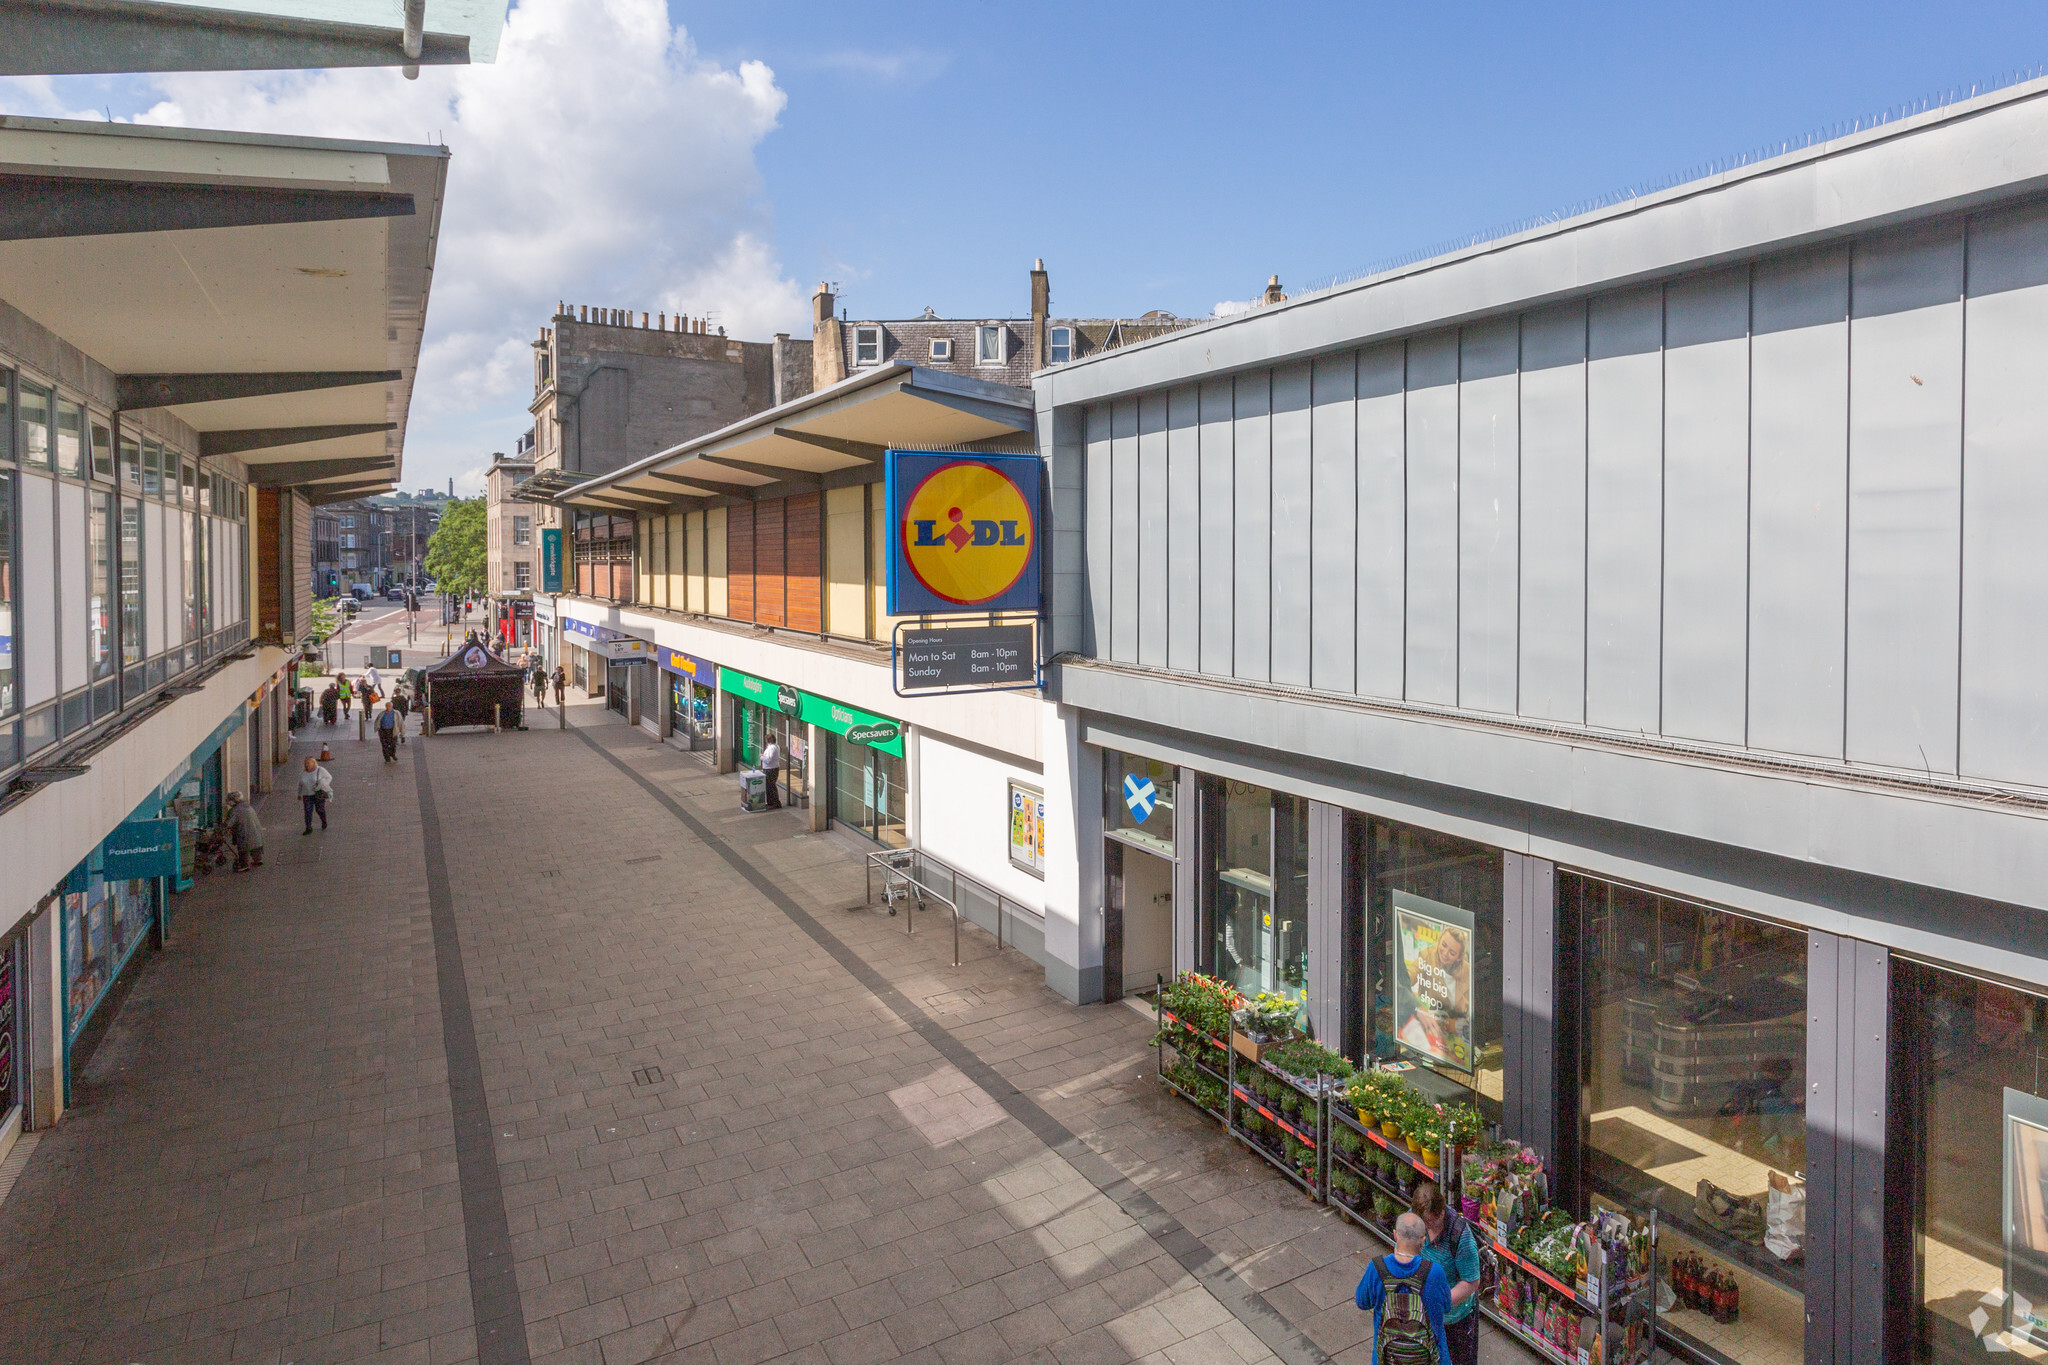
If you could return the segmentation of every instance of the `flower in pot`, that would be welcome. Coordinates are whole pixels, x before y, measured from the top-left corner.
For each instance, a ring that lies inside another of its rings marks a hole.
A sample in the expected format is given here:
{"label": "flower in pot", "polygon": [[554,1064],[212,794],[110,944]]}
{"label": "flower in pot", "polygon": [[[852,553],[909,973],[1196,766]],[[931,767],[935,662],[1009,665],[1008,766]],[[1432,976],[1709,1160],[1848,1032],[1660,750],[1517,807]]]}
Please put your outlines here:
{"label": "flower in pot", "polygon": [[1296,1031],[1301,1003],[1292,996],[1279,992],[1261,992],[1237,1011],[1233,1019],[1241,1031],[1260,1042],[1276,1041],[1290,1036]]}

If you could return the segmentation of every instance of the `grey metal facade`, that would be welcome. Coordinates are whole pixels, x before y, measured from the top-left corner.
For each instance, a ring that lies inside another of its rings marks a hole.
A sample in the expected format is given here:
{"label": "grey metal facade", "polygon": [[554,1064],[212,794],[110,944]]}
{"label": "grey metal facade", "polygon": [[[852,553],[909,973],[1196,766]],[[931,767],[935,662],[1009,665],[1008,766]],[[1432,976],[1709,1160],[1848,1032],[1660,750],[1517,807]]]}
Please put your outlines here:
{"label": "grey metal facade", "polygon": [[2037,551],[2047,510],[2048,206],[2028,203],[1707,272],[1084,408],[1092,653],[1106,660],[1786,754],[2048,788],[2048,558]]}

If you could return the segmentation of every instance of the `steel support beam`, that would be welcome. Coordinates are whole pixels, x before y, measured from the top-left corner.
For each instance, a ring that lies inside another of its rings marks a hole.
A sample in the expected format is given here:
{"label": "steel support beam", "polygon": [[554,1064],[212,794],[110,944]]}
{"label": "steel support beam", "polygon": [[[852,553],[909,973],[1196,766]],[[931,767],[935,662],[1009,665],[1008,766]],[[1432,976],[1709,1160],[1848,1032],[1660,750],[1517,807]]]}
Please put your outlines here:
{"label": "steel support beam", "polygon": [[884,458],[887,447],[877,444],[802,432],[789,428],[778,427],[773,429],[776,436],[813,446],[867,462],[879,462]]}
{"label": "steel support beam", "polygon": [[700,497],[711,497],[717,495],[715,490],[707,489],[684,477],[658,472],[648,472],[630,477],[652,479],[676,485],[679,490],[690,495]]}
{"label": "steel support beam", "polygon": [[785,482],[814,488],[821,486],[820,476],[815,472],[791,469],[732,459],[721,456],[699,455],[694,458],[699,462],[744,473],[766,478],[773,482]]}
{"label": "steel support beam", "polygon": [[399,192],[116,180],[0,172],[0,241],[9,241],[410,216],[416,212],[413,195]]}
{"label": "steel support beam", "polygon": [[1010,404],[906,383],[900,392],[1022,432],[1032,432],[1035,428],[1033,411]]}
{"label": "steel support beam", "polygon": [[347,475],[395,474],[395,461],[388,456],[366,457],[249,465],[249,481],[252,486],[274,488],[301,487]]}
{"label": "steel support beam", "polygon": [[[387,432],[396,428],[396,422],[384,422],[210,431],[199,433],[200,455],[204,458],[277,448],[348,436]],[[363,459],[351,460],[305,462],[299,467],[315,464],[342,464],[363,467]],[[389,463],[389,456],[385,457],[370,457]],[[252,476],[252,482],[261,482]],[[338,469],[336,473],[349,471]]]}
{"label": "steel support beam", "polygon": [[401,29],[210,9],[145,0],[0,0],[0,75],[106,74],[165,71],[312,69],[417,64],[468,64],[470,41],[466,34],[423,33],[418,57],[407,57]]}
{"label": "steel support beam", "polygon": [[117,406],[125,411],[284,394],[334,388],[389,383],[403,379],[399,370],[372,371],[258,372],[182,374],[133,374],[116,376]]}

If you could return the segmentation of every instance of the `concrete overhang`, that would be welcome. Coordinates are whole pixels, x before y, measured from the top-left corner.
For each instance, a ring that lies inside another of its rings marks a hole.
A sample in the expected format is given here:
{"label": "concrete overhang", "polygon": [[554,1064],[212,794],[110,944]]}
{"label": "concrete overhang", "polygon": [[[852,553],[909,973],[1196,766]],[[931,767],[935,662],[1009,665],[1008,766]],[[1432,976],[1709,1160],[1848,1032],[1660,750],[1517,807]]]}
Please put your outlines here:
{"label": "concrete overhang", "polygon": [[35,0],[0,0],[0,75],[106,74],[161,71],[256,70],[488,63],[494,59],[510,0],[427,0],[419,29],[417,55],[408,54],[405,0]]}
{"label": "concrete overhang", "polygon": [[[0,297],[116,372],[123,404],[166,408],[199,432],[205,445],[263,470],[270,485],[293,484],[290,466],[383,458],[396,484],[434,263],[448,156],[445,148],[0,117],[0,189],[10,178],[60,182],[75,189],[78,210],[53,233],[0,239]],[[175,227],[153,227],[149,204],[171,203]],[[251,203],[266,215],[248,222]]]}
{"label": "concrete overhang", "polygon": [[782,484],[815,485],[825,476],[877,464],[887,448],[945,449],[1034,431],[1032,399],[1028,390],[895,363],[863,371],[825,389],[778,406],[560,493],[559,503],[617,510],[617,504],[600,501],[607,494],[627,493],[671,503],[746,494],[756,489]]}
{"label": "concrete overhang", "polygon": [[1751,260],[1880,228],[2048,192],[2048,78],[2042,78],[1443,255],[1038,372],[1033,381],[1042,409],[1090,403],[1512,313],[1613,288]]}

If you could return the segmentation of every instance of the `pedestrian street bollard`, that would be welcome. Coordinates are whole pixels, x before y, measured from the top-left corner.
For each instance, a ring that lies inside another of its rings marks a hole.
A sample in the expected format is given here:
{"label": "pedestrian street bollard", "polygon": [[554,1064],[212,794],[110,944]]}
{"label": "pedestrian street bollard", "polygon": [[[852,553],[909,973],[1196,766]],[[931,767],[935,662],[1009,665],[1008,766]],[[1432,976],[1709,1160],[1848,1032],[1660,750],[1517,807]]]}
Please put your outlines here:
{"label": "pedestrian street bollard", "polygon": [[495,702],[493,706],[494,718],[494,731],[502,732],[503,728],[502,721],[502,705]]}

